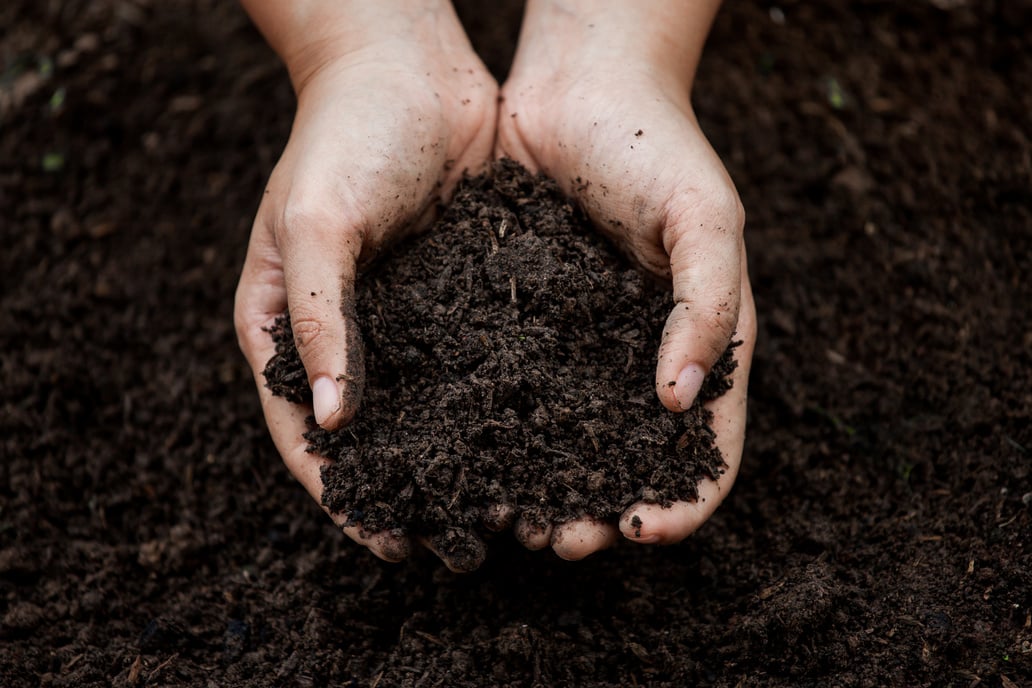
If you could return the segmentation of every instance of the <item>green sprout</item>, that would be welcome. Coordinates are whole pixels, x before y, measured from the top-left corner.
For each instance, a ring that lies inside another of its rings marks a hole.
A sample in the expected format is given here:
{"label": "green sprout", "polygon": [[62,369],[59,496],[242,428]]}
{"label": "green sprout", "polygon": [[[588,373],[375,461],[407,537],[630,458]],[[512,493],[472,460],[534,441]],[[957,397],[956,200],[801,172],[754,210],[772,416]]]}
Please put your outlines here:
{"label": "green sprout", "polygon": [[63,87],[58,87],[53,93],[49,101],[49,108],[51,112],[55,112],[61,109],[66,100],[66,89]]}
{"label": "green sprout", "polygon": [[841,110],[845,108],[847,103],[847,98],[844,90],[836,78],[830,77],[827,81],[827,96],[829,104],[836,110]]}
{"label": "green sprout", "polygon": [[64,155],[59,152],[50,151],[44,154],[41,161],[42,169],[46,172],[50,173],[57,172],[63,169],[65,162]]}

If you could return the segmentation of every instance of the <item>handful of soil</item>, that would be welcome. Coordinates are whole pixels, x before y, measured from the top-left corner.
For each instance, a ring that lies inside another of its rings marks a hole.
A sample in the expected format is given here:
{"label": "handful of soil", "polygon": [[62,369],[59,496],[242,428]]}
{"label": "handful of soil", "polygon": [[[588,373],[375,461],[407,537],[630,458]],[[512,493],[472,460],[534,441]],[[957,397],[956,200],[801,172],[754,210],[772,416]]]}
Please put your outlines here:
{"label": "handful of soil", "polygon": [[[552,182],[506,159],[485,175],[465,180],[431,232],[402,244],[356,285],[358,321],[365,337],[367,383],[362,406],[351,426],[329,433],[310,421],[309,450],[334,460],[323,472],[325,506],[372,532],[393,528],[460,548],[466,533],[479,530],[491,505],[510,504],[516,516],[541,526],[589,516],[610,521],[637,500],[664,504],[697,498],[698,481],[718,478],[725,466],[702,404],[727,392],[735,365],[731,346],[708,377],[693,408],[682,414],[669,413],[657,400],[653,386],[659,336],[670,306],[669,291],[655,286],[610,246]],[[297,402],[312,400],[287,315],[271,331],[278,350],[264,371],[269,388]]]}

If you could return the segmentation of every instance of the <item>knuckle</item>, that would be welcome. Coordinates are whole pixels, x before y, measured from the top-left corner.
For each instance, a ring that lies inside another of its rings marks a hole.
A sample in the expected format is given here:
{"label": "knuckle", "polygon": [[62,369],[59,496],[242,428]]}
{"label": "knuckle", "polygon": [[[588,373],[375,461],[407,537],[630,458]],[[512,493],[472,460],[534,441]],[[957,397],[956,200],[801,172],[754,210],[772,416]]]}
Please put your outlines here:
{"label": "knuckle", "polygon": [[699,213],[709,227],[718,232],[737,234],[744,228],[745,216],[744,207],[734,189],[723,187],[719,190],[710,192],[700,202]]}
{"label": "knuckle", "polygon": [[737,307],[729,305],[722,307],[708,309],[700,315],[701,326],[707,333],[706,342],[714,357],[719,357],[728,346],[738,318]]}
{"label": "knuckle", "polygon": [[303,246],[343,247],[356,260],[366,242],[366,225],[357,219],[363,217],[364,208],[349,198],[347,203],[327,203],[307,193],[297,192],[288,195],[272,222],[273,230],[280,246],[299,248]]}
{"label": "knuckle", "polygon": [[[678,348],[678,342],[685,342],[684,337],[689,337],[697,343],[692,348],[701,347],[701,351],[708,353],[714,360],[721,356],[729,343],[738,324],[739,304],[728,299],[715,302],[710,305],[695,304],[682,302],[677,304],[668,320],[663,341],[660,348],[660,358],[669,350]],[[660,384],[666,381],[658,379]]]}
{"label": "knuckle", "polygon": [[315,314],[303,311],[291,311],[291,325],[293,332],[295,344],[299,353],[303,359],[317,354],[327,346],[330,334],[329,329],[324,321]]}
{"label": "knuckle", "polygon": [[333,214],[324,208],[322,204],[315,202],[303,196],[291,195],[285,201],[275,224],[277,236],[288,239],[300,236],[322,235],[329,233],[328,228],[332,226],[334,221]]}
{"label": "knuckle", "polygon": [[730,184],[722,183],[703,190],[693,190],[688,198],[682,196],[674,201],[674,208],[669,225],[677,232],[693,234],[699,230],[740,237],[745,225],[745,209],[736,190]]}
{"label": "knuckle", "polygon": [[729,302],[724,302],[702,309],[696,316],[696,322],[709,332],[714,333],[714,339],[725,334],[729,337],[737,322],[738,316],[738,306]]}
{"label": "knuckle", "polygon": [[736,190],[732,187],[724,187],[724,192],[715,200],[716,206],[712,209],[713,215],[725,224],[727,228],[736,233],[740,232],[744,227],[746,215],[744,207]]}

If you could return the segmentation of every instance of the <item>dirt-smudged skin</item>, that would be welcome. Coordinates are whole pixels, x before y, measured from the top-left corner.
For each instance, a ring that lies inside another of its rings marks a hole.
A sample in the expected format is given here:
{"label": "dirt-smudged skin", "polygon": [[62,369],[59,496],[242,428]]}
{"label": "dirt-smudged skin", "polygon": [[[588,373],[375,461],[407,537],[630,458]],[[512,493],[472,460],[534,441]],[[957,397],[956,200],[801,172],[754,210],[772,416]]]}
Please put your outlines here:
{"label": "dirt-smudged skin", "polygon": [[357,413],[361,403],[365,387],[365,350],[354,302],[354,286],[351,282],[342,287],[342,315],[346,324],[346,363],[347,369],[336,378],[340,384],[342,408],[351,410],[352,414]]}
{"label": "dirt-smudged skin", "polygon": [[466,573],[476,570],[483,564],[487,556],[486,546],[482,540],[471,533],[457,528],[447,528],[442,532],[430,537],[427,541],[429,548],[440,556],[445,563],[455,572]]}
{"label": "dirt-smudged skin", "polygon": [[[366,367],[370,382],[362,410],[353,425],[332,433],[313,427],[308,436],[312,450],[336,461],[324,470],[324,503],[370,531],[399,528],[428,539],[434,548],[457,552],[464,568],[478,566],[484,553],[467,549],[465,533],[498,529],[498,504],[508,507],[504,516],[546,526],[585,516],[612,521],[635,500],[664,503],[695,499],[697,481],[719,477],[723,463],[701,402],[684,414],[671,414],[657,403],[651,386],[659,333],[670,295],[624,261],[559,192],[555,184],[507,160],[497,163],[491,173],[465,181],[439,223],[429,233],[399,247],[360,279],[356,292],[356,318],[369,340]],[[264,371],[271,390],[294,398],[305,397],[286,317],[272,332],[278,351]],[[700,400],[714,399],[728,390],[735,365],[732,346],[706,383]]]}

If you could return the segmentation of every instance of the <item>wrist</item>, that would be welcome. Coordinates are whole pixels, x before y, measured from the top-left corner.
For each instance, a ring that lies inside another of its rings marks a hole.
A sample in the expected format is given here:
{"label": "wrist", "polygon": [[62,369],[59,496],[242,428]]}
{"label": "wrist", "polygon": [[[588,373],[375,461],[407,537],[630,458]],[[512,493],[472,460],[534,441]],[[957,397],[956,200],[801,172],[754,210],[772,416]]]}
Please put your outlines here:
{"label": "wrist", "polygon": [[644,70],[651,77],[690,90],[710,27],[721,0],[694,0],[690,2],[613,2],[606,0],[528,0],[513,72],[532,70],[538,78],[542,72],[577,74],[581,72],[605,73],[611,68]]}
{"label": "wrist", "polygon": [[280,0],[240,0],[255,24],[286,65],[295,91],[299,92],[312,77],[327,65],[349,56],[372,53],[372,59],[418,57],[427,54],[472,53],[472,49],[449,0],[302,0],[287,2]]}

